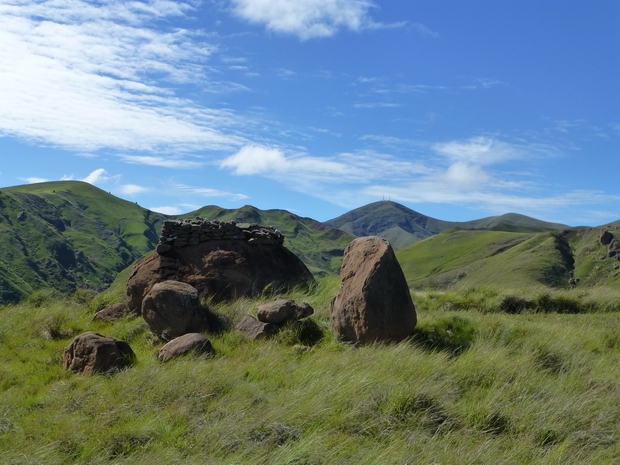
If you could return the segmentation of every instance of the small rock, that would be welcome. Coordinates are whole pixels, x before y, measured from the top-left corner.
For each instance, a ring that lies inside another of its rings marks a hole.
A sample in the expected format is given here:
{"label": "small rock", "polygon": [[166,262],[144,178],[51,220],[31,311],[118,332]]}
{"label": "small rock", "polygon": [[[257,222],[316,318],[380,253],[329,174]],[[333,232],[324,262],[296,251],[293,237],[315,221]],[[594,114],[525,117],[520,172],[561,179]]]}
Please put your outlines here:
{"label": "small rock", "polygon": [[156,247],[156,251],[159,255],[160,254],[168,252],[174,248],[169,244],[159,242]]}
{"label": "small rock", "polygon": [[290,320],[299,320],[313,314],[314,310],[308,303],[296,303],[292,300],[288,299],[281,299],[275,301],[265,302],[258,307],[257,313],[257,317],[259,321],[278,325]]}
{"label": "small rock", "polygon": [[308,346],[296,344],[291,348],[295,351],[301,353],[307,353],[312,351],[312,348]]}
{"label": "small rock", "polygon": [[160,350],[157,358],[164,363],[175,357],[178,357],[192,352],[196,354],[212,354],[215,352],[209,340],[203,335],[199,333],[189,333],[174,339],[163,346]]}
{"label": "small rock", "polygon": [[250,315],[246,315],[236,326],[236,330],[244,335],[249,340],[254,340],[268,337],[276,333],[277,329],[275,326],[269,323],[260,322]]}
{"label": "small rock", "polygon": [[131,314],[131,315],[136,316],[130,312],[126,302],[120,302],[112,305],[96,313],[93,319],[94,320],[109,322],[114,322],[119,320]]}
{"label": "small rock", "polygon": [[82,334],[76,337],[69,346],[64,349],[63,368],[84,375],[89,375],[100,372],[106,372],[113,368],[125,366],[132,363],[136,356],[127,342],[104,336],[95,332],[90,331]]}

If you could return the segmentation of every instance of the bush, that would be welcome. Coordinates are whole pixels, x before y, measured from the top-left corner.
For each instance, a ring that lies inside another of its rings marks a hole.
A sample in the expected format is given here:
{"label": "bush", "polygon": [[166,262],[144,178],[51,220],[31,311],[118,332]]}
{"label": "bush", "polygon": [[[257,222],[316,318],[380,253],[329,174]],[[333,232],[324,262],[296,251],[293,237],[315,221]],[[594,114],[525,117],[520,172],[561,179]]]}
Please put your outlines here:
{"label": "bush", "polygon": [[439,320],[426,327],[422,327],[416,328],[413,338],[414,342],[428,349],[433,350],[447,351],[455,355],[461,353],[472,345],[476,337],[477,332],[476,327],[472,321],[458,316],[444,318]]}

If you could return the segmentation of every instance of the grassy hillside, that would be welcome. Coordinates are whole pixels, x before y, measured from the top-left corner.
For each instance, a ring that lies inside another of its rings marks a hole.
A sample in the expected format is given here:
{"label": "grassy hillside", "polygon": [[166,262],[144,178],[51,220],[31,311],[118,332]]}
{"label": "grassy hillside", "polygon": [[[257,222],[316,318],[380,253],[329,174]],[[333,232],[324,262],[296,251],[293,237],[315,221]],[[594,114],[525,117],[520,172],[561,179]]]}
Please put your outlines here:
{"label": "grassy hillside", "polygon": [[89,184],[75,181],[45,183],[7,188],[0,190],[0,298],[0,302],[16,301],[43,287],[48,287],[64,294],[69,294],[84,287],[100,291],[115,279],[118,272],[155,247],[164,216],[147,210],[134,203],[122,200]]}
{"label": "grassy hillside", "polygon": [[[575,258],[574,277],[579,280],[578,286],[620,285],[620,264],[618,252],[618,240],[620,236],[620,225],[610,225],[593,228],[578,228],[570,230],[566,236]],[[599,239],[604,230],[616,237],[611,245],[601,245]]]}
{"label": "grassy hillside", "polygon": [[482,230],[448,230],[397,252],[397,256],[410,286],[417,289],[426,287],[435,288],[491,286],[515,288],[539,285],[567,287],[573,266],[570,248],[565,238],[557,233],[516,233]]}
{"label": "grassy hillside", "polygon": [[[505,314],[492,305],[478,311],[475,304],[464,311],[446,310],[448,301],[464,297],[464,293],[414,293],[420,323],[411,341],[395,345],[356,347],[336,342],[329,331],[329,301],[337,291],[337,280],[322,280],[319,289],[313,294],[292,293],[285,297],[308,302],[317,310],[306,325],[311,335],[288,328],[273,340],[248,343],[231,331],[209,336],[217,352],[214,357],[186,357],[163,364],[155,359],[159,348],[139,318],[112,323],[93,322],[88,302],[40,300],[0,309],[0,463],[13,464],[149,464],[190,463],[213,464],[473,464],[611,464],[620,461],[620,383],[620,318],[617,312],[618,292],[603,299],[616,304],[614,313],[580,314]],[[112,374],[82,377],[61,370],[62,352],[74,336],[89,329],[129,342],[138,357],[134,366]],[[253,313],[261,300],[243,300],[214,309],[236,322],[244,313]],[[583,292],[564,291],[563,298],[582,302]],[[292,345],[302,342],[313,347],[308,353],[295,350]],[[587,298],[599,299],[598,290]]]}
{"label": "grassy hillside", "polygon": [[148,253],[155,250],[163,220],[198,216],[222,220],[235,219],[239,221],[271,225],[281,230],[286,236],[285,246],[292,250],[316,275],[336,273],[341,265],[343,249],[353,237],[309,218],[302,218],[283,210],[261,211],[249,206],[236,210],[226,210],[213,206],[179,216],[168,216],[147,210],[132,202],[125,201],[89,184],[76,181],[33,184],[0,189],[0,302],[16,302],[42,288],[50,288],[66,296],[83,287],[99,291],[105,288],[116,278],[118,273]]}
{"label": "grassy hillside", "polygon": [[453,222],[438,220],[419,213],[395,202],[387,201],[380,201],[358,208],[339,217],[328,221],[327,224],[359,236],[377,235],[390,241],[393,247],[399,249],[446,230],[456,227],[463,229],[490,229],[499,231],[520,232],[541,232],[569,228],[565,225],[545,222],[522,215],[511,213],[499,216],[464,222]]}

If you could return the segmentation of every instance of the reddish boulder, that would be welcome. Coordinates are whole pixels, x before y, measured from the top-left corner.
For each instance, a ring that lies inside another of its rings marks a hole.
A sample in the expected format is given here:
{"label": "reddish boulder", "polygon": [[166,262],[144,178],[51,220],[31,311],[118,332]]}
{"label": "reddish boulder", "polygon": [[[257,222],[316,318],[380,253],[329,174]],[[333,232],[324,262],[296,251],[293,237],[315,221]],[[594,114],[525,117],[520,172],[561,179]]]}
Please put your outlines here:
{"label": "reddish boulder", "polygon": [[189,333],[176,338],[164,345],[160,350],[158,355],[158,359],[163,362],[166,362],[173,358],[192,353],[197,355],[202,354],[212,354],[215,352],[211,343],[205,336],[199,333]]}
{"label": "reddish boulder", "polygon": [[389,341],[398,342],[408,337],[413,333],[417,320],[415,309],[403,272],[388,241],[376,236],[358,238],[351,242],[345,250],[341,274],[341,285],[337,296],[333,299],[331,307],[331,324],[336,337],[342,340],[357,343],[367,343],[379,341]]}
{"label": "reddish boulder", "polygon": [[84,375],[89,375],[99,372],[105,372],[116,367],[121,367],[129,364],[135,359],[135,355],[127,342],[104,336],[95,332],[90,331],[82,334],[76,337],[69,346],[64,349],[63,368]]}
{"label": "reddish boulder", "polygon": [[249,340],[255,340],[265,338],[274,335],[277,331],[277,327],[272,324],[258,321],[250,315],[245,315],[236,326],[236,330],[245,336]]}
{"label": "reddish boulder", "polygon": [[201,306],[197,290],[189,284],[170,280],[154,284],[143,300],[141,312],[144,319],[154,334],[165,340],[173,339],[187,333],[198,332],[208,329],[208,318],[207,311]]}
{"label": "reddish boulder", "polygon": [[300,284],[314,284],[314,278],[303,262],[295,255],[283,246],[275,244],[256,245],[240,240],[219,240],[203,242],[193,246],[177,248],[165,253],[150,255],[136,265],[129,279],[127,289],[127,302],[130,310],[139,314],[143,298],[155,283],[172,280],[188,283],[198,290],[199,295],[207,296],[215,301],[220,301],[255,295],[269,286],[273,290],[290,287]]}

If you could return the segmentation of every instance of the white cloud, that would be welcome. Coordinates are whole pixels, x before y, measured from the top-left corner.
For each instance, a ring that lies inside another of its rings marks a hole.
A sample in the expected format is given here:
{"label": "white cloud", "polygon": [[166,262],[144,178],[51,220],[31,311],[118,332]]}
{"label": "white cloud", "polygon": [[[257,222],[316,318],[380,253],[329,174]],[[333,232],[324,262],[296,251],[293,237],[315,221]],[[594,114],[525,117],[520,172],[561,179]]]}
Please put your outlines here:
{"label": "white cloud", "polygon": [[133,195],[146,192],[150,190],[149,189],[145,187],[133,184],[126,184],[120,186],[120,190],[122,194],[129,195]]}
{"label": "white cloud", "polygon": [[51,181],[49,179],[36,177],[29,177],[27,178],[20,178],[31,184],[35,183],[39,183]]}
{"label": "white cloud", "polygon": [[239,140],[225,131],[236,119],[230,112],[199,107],[190,101],[177,98],[169,84],[200,82],[203,88],[210,87],[204,72],[204,64],[216,49],[194,32],[181,29],[160,30],[162,19],[182,16],[193,7],[188,3],[159,0],[132,2],[69,0],[40,2],[33,0],[14,0],[0,6],[0,135],[8,135],[81,151],[93,151],[105,147],[121,150],[160,150],[173,148],[177,151],[202,149],[227,150],[242,144]]}
{"label": "white cloud", "polygon": [[183,169],[193,169],[202,167],[205,164],[201,162],[190,161],[176,158],[167,158],[156,156],[140,156],[122,155],[121,159],[130,164],[141,164],[168,168]]}
{"label": "white cloud", "polygon": [[361,151],[354,153],[342,153],[332,157],[315,157],[304,154],[295,154],[287,157],[281,149],[253,145],[243,147],[238,153],[227,158],[220,163],[220,167],[231,169],[235,175],[259,175],[279,180],[298,190],[303,186],[310,189],[318,183],[367,183],[377,179],[398,179],[427,171],[422,164],[399,160],[389,155],[379,153],[372,151]]}
{"label": "white cloud", "polygon": [[463,162],[457,162],[450,166],[442,176],[445,183],[454,187],[463,188],[478,187],[489,182],[489,176],[477,165],[469,165]]}
{"label": "white cloud", "polygon": [[80,180],[90,184],[94,184],[106,182],[112,180],[110,179],[118,178],[118,176],[109,176],[108,172],[105,169],[101,168],[92,172],[86,177]]}
{"label": "white cloud", "polygon": [[354,31],[384,27],[395,27],[404,25],[404,23],[385,25],[375,22],[370,18],[369,10],[376,6],[373,1],[365,0],[232,0],[234,12],[240,17],[252,23],[264,24],[268,30],[280,33],[296,35],[302,40],[319,37],[331,37],[341,29],[348,29]]}
{"label": "white cloud", "polygon": [[[193,196],[212,197],[224,197],[230,200],[239,201],[244,200],[248,198],[248,196],[244,194],[228,192],[210,188],[202,187],[189,186],[182,184],[175,184],[171,186],[178,192],[184,195],[189,194]],[[194,210],[198,208],[193,208]]]}
{"label": "white cloud", "polygon": [[167,215],[179,215],[183,213],[183,209],[182,211],[179,207],[173,206],[162,206],[160,207],[153,207],[149,208],[149,210]]}
{"label": "white cloud", "polygon": [[524,155],[523,150],[516,146],[500,141],[484,137],[474,137],[462,142],[460,141],[453,141],[445,143],[440,143],[433,145],[433,150],[455,162],[462,162],[485,165],[492,164],[512,159],[522,158]]}
{"label": "white cloud", "polygon": [[224,168],[232,168],[235,175],[248,175],[261,174],[276,171],[283,171],[287,169],[288,162],[281,150],[257,145],[249,145],[243,147],[240,151],[222,161],[220,166]]}

